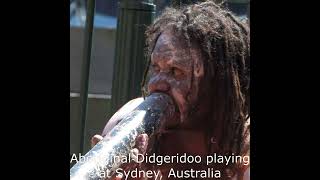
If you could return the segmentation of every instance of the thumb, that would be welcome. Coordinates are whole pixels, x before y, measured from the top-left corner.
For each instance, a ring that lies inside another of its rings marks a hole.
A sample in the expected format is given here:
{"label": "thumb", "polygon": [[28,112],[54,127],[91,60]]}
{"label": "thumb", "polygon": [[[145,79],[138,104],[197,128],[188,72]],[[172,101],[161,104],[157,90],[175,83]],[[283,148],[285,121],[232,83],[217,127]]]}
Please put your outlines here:
{"label": "thumb", "polygon": [[94,135],[91,139],[91,148],[94,146],[104,138],[100,135]]}
{"label": "thumb", "polygon": [[138,149],[139,153],[144,155],[146,153],[148,145],[149,138],[147,134],[143,134],[139,135],[136,139],[136,143],[135,147]]}

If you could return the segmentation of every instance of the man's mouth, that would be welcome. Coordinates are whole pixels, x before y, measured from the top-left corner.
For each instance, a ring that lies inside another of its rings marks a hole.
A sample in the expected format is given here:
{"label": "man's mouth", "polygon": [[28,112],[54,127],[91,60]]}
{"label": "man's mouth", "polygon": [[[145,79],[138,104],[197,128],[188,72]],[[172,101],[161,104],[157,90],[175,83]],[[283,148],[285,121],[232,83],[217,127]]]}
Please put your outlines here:
{"label": "man's mouth", "polygon": [[[175,107],[174,113],[172,117],[173,118],[167,119],[163,119],[161,125],[162,123],[161,128],[163,130],[173,130],[179,127],[181,121],[180,118],[181,117],[180,114],[180,110],[177,102],[176,101],[176,100],[172,95],[168,93],[160,92],[161,93],[168,94],[166,95],[170,96],[174,104],[174,109]],[[167,110],[170,111],[172,110]],[[153,93],[155,93],[154,91]],[[168,113],[170,113],[169,111]]]}
{"label": "man's mouth", "polygon": [[180,110],[178,105],[174,98],[170,95],[169,96],[173,99],[175,110],[174,114],[171,119],[167,119],[163,124],[165,126],[163,126],[165,130],[173,130],[179,127],[181,121],[180,118]]}

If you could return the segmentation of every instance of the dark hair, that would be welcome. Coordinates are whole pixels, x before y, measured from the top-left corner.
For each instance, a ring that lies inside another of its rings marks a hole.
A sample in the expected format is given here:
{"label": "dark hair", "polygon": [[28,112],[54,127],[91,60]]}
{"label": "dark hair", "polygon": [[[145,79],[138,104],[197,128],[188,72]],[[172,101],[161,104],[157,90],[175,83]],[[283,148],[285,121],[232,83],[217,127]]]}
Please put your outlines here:
{"label": "dark hair", "polygon": [[[197,43],[206,59],[204,63],[205,72],[212,77],[212,86],[213,104],[212,117],[214,120],[211,125],[215,128],[217,122],[222,123],[222,136],[219,141],[220,153],[228,154],[243,155],[248,153],[249,149],[249,142],[245,142],[244,138],[249,136],[249,124],[245,129],[245,124],[249,122],[250,102],[250,44],[250,31],[248,25],[240,21],[230,12],[222,8],[211,1],[195,4],[179,8],[166,8],[165,10],[146,31],[147,41],[147,55],[150,57],[158,38],[163,31],[172,26],[176,31],[181,33],[190,46],[191,43]],[[146,75],[150,64],[149,60],[142,85],[144,88]]]}

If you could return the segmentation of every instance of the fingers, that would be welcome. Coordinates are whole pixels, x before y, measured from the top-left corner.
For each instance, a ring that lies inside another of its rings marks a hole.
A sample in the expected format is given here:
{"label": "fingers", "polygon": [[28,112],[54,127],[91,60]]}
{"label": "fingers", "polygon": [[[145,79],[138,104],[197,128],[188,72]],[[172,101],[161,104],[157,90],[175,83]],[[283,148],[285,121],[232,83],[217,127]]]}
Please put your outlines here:
{"label": "fingers", "polygon": [[104,138],[100,135],[94,135],[91,139],[91,147],[95,146],[98,142],[99,142]]}
{"label": "fingers", "polygon": [[130,153],[129,157],[130,155],[130,162],[128,163],[122,164],[121,167],[124,171],[130,171],[128,170],[133,169],[139,165],[138,161],[139,155],[138,157],[139,151],[137,148],[135,148],[133,149],[128,153]]}
{"label": "fingers", "polygon": [[[130,155],[132,159],[133,160],[129,163],[122,164],[121,167],[126,171],[127,171],[136,167],[140,164],[136,162],[142,161],[141,160],[142,157],[137,154],[143,155],[146,153],[148,145],[149,138],[147,134],[140,134],[136,139],[135,148],[134,148],[130,151]],[[100,135],[94,135],[91,139],[91,144],[92,148],[94,146],[104,138]],[[115,180],[121,180],[122,178],[122,174],[119,174],[114,176],[110,179]],[[106,136],[105,138],[107,138]],[[141,159],[138,159],[139,158]]]}
{"label": "fingers", "polygon": [[130,151],[130,155],[131,159],[135,162],[140,162],[138,161],[139,155],[138,157],[139,151],[137,148],[135,148]]}
{"label": "fingers", "polygon": [[113,179],[116,180],[121,180],[123,176],[122,174],[120,174],[116,175],[117,176]]}
{"label": "fingers", "polygon": [[148,145],[149,138],[147,134],[143,134],[139,135],[136,139],[136,143],[135,147],[136,147],[139,153],[144,155],[146,153]]}
{"label": "fingers", "polygon": [[130,154],[131,162],[129,163],[123,164],[122,167],[125,171],[128,171],[130,169],[132,169],[138,166],[141,161],[143,160],[141,155],[145,155],[146,151],[147,151],[148,141],[149,139],[147,134],[140,134],[136,139],[136,141],[135,148],[134,148],[129,152]]}
{"label": "fingers", "polygon": [[123,178],[123,174],[114,174],[114,176],[113,174],[111,178],[105,178],[105,180],[121,180]]}

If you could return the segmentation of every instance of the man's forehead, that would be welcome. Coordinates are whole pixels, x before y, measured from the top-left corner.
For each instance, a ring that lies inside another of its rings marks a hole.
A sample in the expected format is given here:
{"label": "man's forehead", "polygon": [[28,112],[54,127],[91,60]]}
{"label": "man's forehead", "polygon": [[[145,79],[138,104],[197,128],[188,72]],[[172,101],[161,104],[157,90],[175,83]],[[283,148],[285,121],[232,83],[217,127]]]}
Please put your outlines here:
{"label": "man's forehead", "polygon": [[156,46],[160,44],[162,45],[166,45],[170,47],[176,47],[185,49],[188,48],[185,37],[184,37],[179,33],[175,32],[172,28],[167,30],[166,30],[160,34],[160,35],[156,43]]}
{"label": "man's forehead", "polygon": [[190,56],[189,48],[185,45],[185,41],[182,37],[178,37],[174,34],[170,32],[163,32],[159,37],[156,43],[154,50],[152,54],[152,58],[156,60],[159,59],[173,59],[172,63],[176,64],[175,63],[183,65],[189,65],[192,61],[191,57]]}

